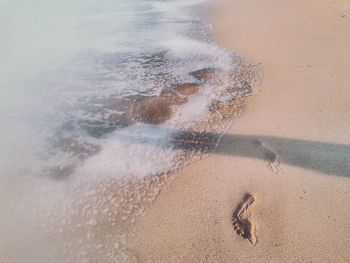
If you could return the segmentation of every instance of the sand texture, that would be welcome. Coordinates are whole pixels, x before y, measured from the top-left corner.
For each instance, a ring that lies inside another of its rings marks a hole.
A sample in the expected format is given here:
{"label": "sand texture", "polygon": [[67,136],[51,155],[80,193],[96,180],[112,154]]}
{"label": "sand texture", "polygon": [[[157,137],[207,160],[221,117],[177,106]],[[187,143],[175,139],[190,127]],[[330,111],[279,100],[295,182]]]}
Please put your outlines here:
{"label": "sand texture", "polygon": [[179,172],[168,188],[163,190],[144,216],[136,221],[136,232],[132,247],[140,262],[349,262],[350,258],[350,10],[350,2],[345,0],[332,1],[324,0],[265,0],[214,1],[212,17],[214,24],[215,36],[223,46],[232,49],[245,56],[252,64],[259,64],[263,72],[263,81],[255,90],[255,95],[248,99],[243,116],[228,131],[217,151],[205,159],[190,166]]}

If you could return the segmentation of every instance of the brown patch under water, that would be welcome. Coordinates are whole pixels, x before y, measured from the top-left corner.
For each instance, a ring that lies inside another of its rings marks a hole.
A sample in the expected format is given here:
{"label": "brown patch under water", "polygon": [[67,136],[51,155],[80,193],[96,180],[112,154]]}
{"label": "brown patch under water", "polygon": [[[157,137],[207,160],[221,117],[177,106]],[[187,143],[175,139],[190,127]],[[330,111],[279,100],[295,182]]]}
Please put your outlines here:
{"label": "brown patch under water", "polygon": [[190,96],[198,92],[200,85],[195,83],[183,83],[185,84],[180,84],[175,87],[174,86],[174,90],[183,96]]}
{"label": "brown patch under water", "polygon": [[171,108],[172,104],[170,99],[166,97],[151,96],[145,99],[145,100],[135,104],[132,110],[132,118],[138,121],[151,124],[160,124],[166,121],[171,118],[173,112]]}
{"label": "brown patch under water", "polygon": [[197,79],[200,80],[204,80],[208,81],[214,79],[217,74],[221,72],[220,70],[213,68],[205,68],[195,71],[191,72],[190,75],[191,75]]}
{"label": "brown patch under water", "polygon": [[172,106],[177,105],[181,105],[187,102],[188,97],[198,92],[200,85],[195,83],[185,83],[177,85],[171,89],[167,89],[163,91],[161,96],[156,96],[144,97],[135,101],[131,107],[130,114],[130,118],[135,120],[150,124],[159,124],[163,123],[171,118],[173,113]]}

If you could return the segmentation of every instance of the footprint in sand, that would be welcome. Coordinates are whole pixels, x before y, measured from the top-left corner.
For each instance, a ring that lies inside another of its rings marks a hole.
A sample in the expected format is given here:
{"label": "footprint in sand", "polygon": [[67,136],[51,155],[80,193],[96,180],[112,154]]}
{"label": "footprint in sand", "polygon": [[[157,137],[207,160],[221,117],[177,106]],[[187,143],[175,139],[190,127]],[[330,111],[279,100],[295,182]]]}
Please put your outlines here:
{"label": "footprint in sand", "polygon": [[234,229],[238,235],[248,240],[254,245],[257,243],[257,240],[255,232],[256,232],[256,227],[253,221],[252,220],[251,215],[249,211],[250,206],[254,203],[255,199],[254,198],[251,194],[247,193],[246,193],[243,198],[240,204],[238,205],[233,214],[232,223]]}
{"label": "footprint in sand", "polygon": [[280,166],[280,162],[277,155],[273,151],[269,149],[265,146],[266,151],[264,153],[264,158],[267,163],[268,166],[271,171],[275,174],[279,174],[283,171],[282,170]]}
{"label": "footprint in sand", "polygon": [[267,164],[268,168],[275,174],[279,174],[283,171],[282,170],[280,166],[280,161],[277,154],[268,146],[264,143],[259,140],[256,140],[255,143],[261,149],[263,156],[263,158]]}

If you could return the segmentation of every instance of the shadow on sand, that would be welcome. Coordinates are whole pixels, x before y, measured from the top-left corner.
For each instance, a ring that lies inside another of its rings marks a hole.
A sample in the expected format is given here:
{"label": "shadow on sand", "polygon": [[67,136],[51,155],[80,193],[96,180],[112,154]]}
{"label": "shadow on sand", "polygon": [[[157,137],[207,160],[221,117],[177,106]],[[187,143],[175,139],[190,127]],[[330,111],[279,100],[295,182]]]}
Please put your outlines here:
{"label": "shadow on sand", "polygon": [[[330,143],[296,139],[267,136],[243,135],[239,135],[225,134],[219,148],[215,149],[221,135],[210,133],[205,133],[191,132],[176,130],[169,130],[169,133],[173,134],[172,143],[171,147],[189,152],[209,152],[213,151],[217,154],[231,155],[264,160],[271,163],[278,159],[278,163],[283,163],[294,166],[317,171],[329,175],[346,176],[350,177],[350,145]],[[165,146],[160,143],[156,137],[146,135],[141,137],[128,133],[114,139],[135,143],[158,145]]]}

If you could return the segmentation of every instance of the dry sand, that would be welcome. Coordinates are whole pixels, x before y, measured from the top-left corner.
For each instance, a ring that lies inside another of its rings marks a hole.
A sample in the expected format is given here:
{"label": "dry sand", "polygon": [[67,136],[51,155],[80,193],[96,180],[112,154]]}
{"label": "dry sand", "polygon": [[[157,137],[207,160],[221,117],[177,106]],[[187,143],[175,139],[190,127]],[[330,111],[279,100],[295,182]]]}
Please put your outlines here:
{"label": "dry sand", "polygon": [[[239,0],[235,1],[217,0],[213,7],[213,18],[216,37],[224,46],[244,55],[254,64],[260,64],[264,76],[262,84],[256,87],[256,94],[248,100],[244,114],[227,133],[217,151],[206,159],[189,166],[177,174],[173,183],[161,193],[145,215],[136,222],[137,231],[134,240],[133,249],[141,262],[349,262],[350,258],[350,48],[350,2],[346,0]],[[246,193],[252,194],[253,199],[243,200]],[[253,237],[249,243],[248,237],[247,230]]]}

